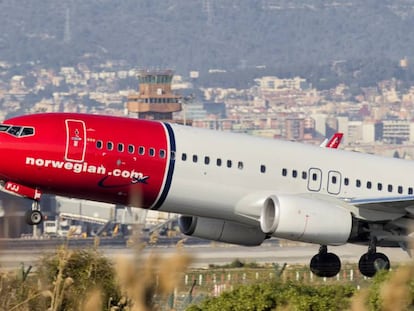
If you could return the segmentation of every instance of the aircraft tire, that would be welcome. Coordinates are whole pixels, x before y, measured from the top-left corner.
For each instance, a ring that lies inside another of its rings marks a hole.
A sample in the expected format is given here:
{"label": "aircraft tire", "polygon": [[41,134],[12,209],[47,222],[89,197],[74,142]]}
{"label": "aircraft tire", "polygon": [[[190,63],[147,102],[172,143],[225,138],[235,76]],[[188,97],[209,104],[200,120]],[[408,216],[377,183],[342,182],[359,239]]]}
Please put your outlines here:
{"label": "aircraft tire", "polygon": [[336,254],[332,253],[326,253],[322,254],[317,254],[312,257],[310,264],[310,270],[316,275],[320,277],[333,277],[338,274],[341,268],[341,262],[339,258]]}
{"label": "aircraft tire", "polygon": [[367,277],[372,277],[380,270],[389,270],[390,268],[390,262],[388,258],[385,254],[381,253],[365,253],[360,258],[358,266],[361,273],[362,274]]}
{"label": "aircraft tire", "polygon": [[30,210],[28,211],[27,211],[25,216],[26,220],[26,223],[30,225],[37,225],[41,223],[43,218],[43,217],[42,213],[38,210]]}

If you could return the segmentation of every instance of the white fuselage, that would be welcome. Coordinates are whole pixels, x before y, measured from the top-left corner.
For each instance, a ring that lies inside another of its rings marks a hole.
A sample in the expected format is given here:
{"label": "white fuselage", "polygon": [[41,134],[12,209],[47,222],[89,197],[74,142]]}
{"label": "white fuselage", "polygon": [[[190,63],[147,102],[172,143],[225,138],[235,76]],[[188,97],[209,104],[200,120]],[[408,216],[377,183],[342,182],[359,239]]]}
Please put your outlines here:
{"label": "white fuselage", "polygon": [[[322,148],[306,144],[261,138],[224,132],[218,132],[173,125],[176,143],[176,153],[175,168],[171,188],[166,201],[160,210],[192,215],[233,220],[239,220],[235,212],[235,208],[240,200],[255,192],[281,195],[288,194],[302,194],[306,193],[326,195],[339,198],[356,198],[395,197],[412,195],[414,181],[409,172],[414,172],[414,162],[346,151]],[[221,164],[217,164],[218,158]]]}

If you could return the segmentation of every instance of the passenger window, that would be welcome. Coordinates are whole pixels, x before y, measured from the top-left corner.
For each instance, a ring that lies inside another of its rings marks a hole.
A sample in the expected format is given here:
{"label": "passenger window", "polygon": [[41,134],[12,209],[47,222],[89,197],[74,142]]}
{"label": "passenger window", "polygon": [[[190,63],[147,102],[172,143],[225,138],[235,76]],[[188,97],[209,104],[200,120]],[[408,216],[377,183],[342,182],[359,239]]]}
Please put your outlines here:
{"label": "passenger window", "polygon": [[192,159],[195,164],[198,160],[198,156],[197,155],[193,155]]}
{"label": "passenger window", "polygon": [[373,188],[372,187],[372,183],[369,181],[367,181],[366,187],[369,189]]}
{"label": "passenger window", "polygon": [[359,187],[357,188],[361,187],[361,182],[358,178],[356,181],[356,187]]}
{"label": "passenger window", "polygon": [[160,149],[159,152],[159,157],[161,158],[165,158],[166,153],[164,149]]}
{"label": "passenger window", "polygon": [[292,177],[295,178],[297,177],[297,170],[293,170],[292,173]]}
{"label": "passenger window", "polygon": [[232,167],[232,161],[231,160],[227,160],[227,167],[230,168]]}
{"label": "passenger window", "polygon": [[403,193],[403,187],[402,186],[398,186],[398,193],[401,194]]}
{"label": "passenger window", "polygon": [[337,182],[337,177],[336,176],[332,176],[331,182],[333,183],[331,184],[336,184]]}
{"label": "passenger window", "polygon": [[113,150],[113,146],[114,147],[112,142],[107,142],[107,149],[109,150]]}
{"label": "passenger window", "polygon": [[393,190],[393,186],[389,184],[388,187],[388,192],[392,192]]}
{"label": "passenger window", "polygon": [[154,148],[150,148],[149,151],[149,156],[154,157],[155,155],[155,149]]}
{"label": "passenger window", "polygon": [[98,140],[97,139],[96,144],[97,149],[102,149],[103,145],[103,144],[102,140]]}
{"label": "passenger window", "polygon": [[175,151],[171,151],[170,156],[171,156],[171,160],[175,160],[176,154],[176,152]]}
{"label": "passenger window", "polygon": [[243,162],[239,161],[238,164],[238,169],[241,169],[239,170],[243,169],[244,165],[243,167]]}
{"label": "passenger window", "polygon": [[378,191],[382,191],[382,187],[383,189],[382,184],[383,183],[378,183],[377,186]]}
{"label": "passenger window", "polygon": [[144,155],[145,153],[145,148],[143,146],[139,146],[138,150],[138,154],[140,155]]}
{"label": "passenger window", "polygon": [[183,160],[181,161],[186,161],[187,160],[187,156],[186,153],[183,153],[181,159]]}
{"label": "passenger window", "polygon": [[205,156],[204,159],[204,164],[208,165],[210,162],[210,158],[207,156]]}
{"label": "passenger window", "polygon": [[117,149],[119,152],[123,152],[124,150],[124,144],[120,143],[118,143]]}
{"label": "passenger window", "polygon": [[307,172],[306,171],[302,171],[302,179],[306,180],[307,178]]}
{"label": "passenger window", "polygon": [[344,185],[347,186],[349,185],[349,178],[344,178]]}
{"label": "passenger window", "polygon": [[135,147],[132,145],[128,145],[128,151],[131,155],[132,154],[135,152]]}
{"label": "passenger window", "polygon": [[312,174],[312,179],[313,181],[317,181],[317,174],[315,173]]}
{"label": "passenger window", "polygon": [[265,165],[261,165],[260,170],[261,173],[265,173],[266,171],[266,166]]}
{"label": "passenger window", "polygon": [[287,170],[288,169],[284,168],[282,170],[282,176],[287,176]]}
{"label": "passenger window", "polygon": [[219,157],[216,162],[217,166],[221,166],[222,165],[222,161]]}
{"label": "passenger window", "polygon": [[413,194],[413,189],[414,188],[410,187],[408,189],[408,194],[411,195]]}

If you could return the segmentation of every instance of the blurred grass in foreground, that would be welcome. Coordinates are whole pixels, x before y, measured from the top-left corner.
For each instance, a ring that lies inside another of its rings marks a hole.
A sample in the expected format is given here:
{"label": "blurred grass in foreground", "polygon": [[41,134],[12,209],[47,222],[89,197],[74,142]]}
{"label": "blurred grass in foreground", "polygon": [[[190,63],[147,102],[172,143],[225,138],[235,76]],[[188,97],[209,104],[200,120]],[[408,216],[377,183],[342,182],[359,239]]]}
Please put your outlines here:
{"label": "blurred grass in foreground", "polygon": [[112,262],[98,251],[99,238],[91,249],[71,250],[64,244],[52,254],[48,254],[41,258],[35,272],[25,270],[0,274],[0,311],[94,311],[98,310],[113,311],[186,310],[192,311],[227,310],[297,310],[350,310],[354,311],[387,310],[414,310],[414,267],[412,263],[401,266],[391,272],[381,271],[372,279],[328,279],[312,278],[306,268],[300,266],[287,268],[274,265],[263,266],[252,263],[246,265],[240,260],[226,266],[215,266],[205,270],[188,270],[192,258],[183,250],[182,243],[177,244],[175,253],[167,258],[154,255],[142,256],[144,246],[138,236],[133,236],[128,244],[135,250],[132,258],[119,258]]}

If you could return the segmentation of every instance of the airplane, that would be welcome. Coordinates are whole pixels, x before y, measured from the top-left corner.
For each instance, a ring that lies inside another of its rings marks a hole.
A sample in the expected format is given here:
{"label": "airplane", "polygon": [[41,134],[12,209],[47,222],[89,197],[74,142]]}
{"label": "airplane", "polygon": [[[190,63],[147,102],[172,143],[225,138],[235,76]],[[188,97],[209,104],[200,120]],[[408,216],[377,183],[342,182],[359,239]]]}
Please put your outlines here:
{"label": "airplane", "polygon": [[339,132],[335,132],[330,139],[326,138],[320,145],[320,147],[325,148],[330,148],[337,149],[339,146],[343,137],[343,133]]}
{"label": "airplane", "polygon": [[333,277],[341,270],[341,261],[335,253],[328,251],[328,247],[350,243],[368,245],[367,252],[360,257],[359,270],[364,276],[372,277],[380,269],[390,269],[390,261],[386,255],[377,251],[377,246],[400,247],[408,251],[414,215],[414,181],[410,173],[414,171],[414,162],[298,143],[226,132],[220,132],[163,122],[109,116],[68,113],[42,113],[11,118],[0,124],[0,177],[5,191],[31,199],[33,203],[25,220],[32,225],[39,225],[43,218],[39,204],[42,194],[46,193],[168,212],[179,214],[179,227],[183,234],[206,239],[248,246],[256,246],[273,237],[321,245],[319,251],[310,261],[310,270],[319,277]]}

